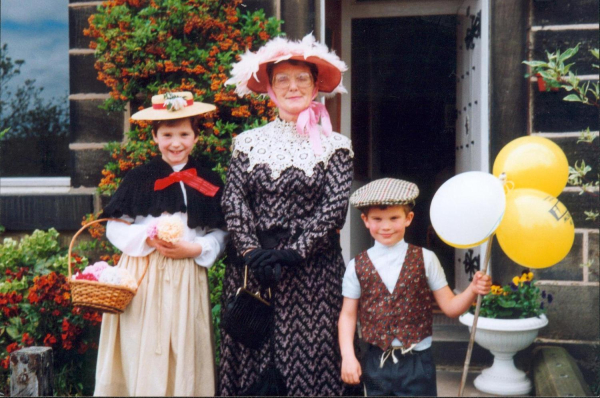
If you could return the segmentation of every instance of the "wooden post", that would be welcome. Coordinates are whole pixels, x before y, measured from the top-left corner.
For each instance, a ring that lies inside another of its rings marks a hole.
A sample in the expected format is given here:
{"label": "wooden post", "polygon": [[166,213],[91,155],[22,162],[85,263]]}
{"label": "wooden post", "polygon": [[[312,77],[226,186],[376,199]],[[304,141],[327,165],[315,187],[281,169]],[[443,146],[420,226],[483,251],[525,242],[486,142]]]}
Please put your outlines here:
{"label": "wooden post", "polygon": [[[461,382],[459,389],[458,396],[461,397],[463,396],[464,389],[468,372],[475,336],[480,309],[481,306],[482,296],[478,294],[475,312],[474,316],[468,348],[463,370]],[[486,249],[485,257],[483,265],[481,272],[486,275],[491,254],[491,250],[493,241],[495,234],[492,234],[488,240],[488,245]]]}
{"label": "wooden post", "polygon": [[10,390],[11,396],[53,396],[53,370],[52,349],[48,347],[28,347],[11,353],[10,362],[11,369],[10,386]]}

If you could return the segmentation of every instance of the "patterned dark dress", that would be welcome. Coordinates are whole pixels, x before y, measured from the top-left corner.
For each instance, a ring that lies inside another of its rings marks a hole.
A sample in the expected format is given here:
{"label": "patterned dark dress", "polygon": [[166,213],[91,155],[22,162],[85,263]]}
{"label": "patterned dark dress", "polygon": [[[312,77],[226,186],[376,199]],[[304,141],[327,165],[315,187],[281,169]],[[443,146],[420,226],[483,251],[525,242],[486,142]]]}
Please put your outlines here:
{"label": "patterned dark dress", "polygon": [[[352,176],[352,153],[350,140],[334,132],[330,137],[321,136],[324,153],[320,156],[314,155],[308,139],[297,134],[294,124],[277,120],[263,127],[246,132],[235,138],[233,153],[223,198],[223,207],[228,228],[239,255],[251,247],[260,247],[259,237],[266,231],[280,237],[276,249],[290,248],[298,251],[305,261],[297,267],[283,269],[283,275],[273,292],[276,364],[285,379],[289,395],[317,396],[340,395],[345,392],[340,373],[340,358],[337,337],[337,322],[342,303],[341,284],[345,268],[339,244],[339,232],[345,221]],[[221,348],[221,362],[219,386],[221,395],[239,395],[256,380],[270,358],[268,341],[261,349],[251,350],[234,341],[223,330]],[[223,288],[223,298],[230,297],[243,283],[243,266],[227,266]],[[248,282],[252,291],[258,288],[258,282],[251,275]]]}

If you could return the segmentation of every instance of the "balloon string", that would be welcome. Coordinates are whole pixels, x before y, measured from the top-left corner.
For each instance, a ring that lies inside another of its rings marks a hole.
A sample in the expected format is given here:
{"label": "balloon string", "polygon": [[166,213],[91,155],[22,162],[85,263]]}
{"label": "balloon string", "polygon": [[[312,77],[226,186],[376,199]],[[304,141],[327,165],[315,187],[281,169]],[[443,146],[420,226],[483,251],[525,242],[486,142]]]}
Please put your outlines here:
{"label": "balloon string", "polygon": [[513,181],[507,180],[509,181],[506,181],[503,187],[504,188],[505,194],[507,194],[516,187]]}
{"label": "balloon string", "polygon": [[513,181],[507,180],[507,176],[505,172],[502,172],[498,177],[502,183],[503,184],[503,188],[505,192],[505,194],[508,194],[508,192],[514,189],[515,185]]}

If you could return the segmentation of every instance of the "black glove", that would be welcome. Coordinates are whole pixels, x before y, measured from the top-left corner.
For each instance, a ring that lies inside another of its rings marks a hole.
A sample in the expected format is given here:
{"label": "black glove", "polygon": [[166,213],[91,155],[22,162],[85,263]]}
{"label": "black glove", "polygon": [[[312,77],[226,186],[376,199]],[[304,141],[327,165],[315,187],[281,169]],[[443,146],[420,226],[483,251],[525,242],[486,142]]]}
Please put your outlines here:
{"label": "black glove", "polygon": [[257,248],[244,255],[244,264],[250,268],[253,274],[260,284],[262,288],[271,288],[281,277],[281,264],[265,264],[259,260],[270,250]]}
{"label": "black glove", "polygon": [[281,250],[255,249],[248,253],[244,257],[244,262],[252,269],[253,273],[263,288],[271,287],[281,278],[282,266],[294,266],[298,264],[302,261],[302,257],[296,252],[290,249]]}
{"label": "black glove", "polygon": [[269,250],[263,249],[256,249],[244,256],[245,262],[247,256],[248,258],[246,264],[252,267],[256,266],[260,264],[264,266],[269,265],[274,266],[272,265],[278,264],[288,267],[299,265],[303,259],[295,250],[289,249],[278,250],[274,249]]}

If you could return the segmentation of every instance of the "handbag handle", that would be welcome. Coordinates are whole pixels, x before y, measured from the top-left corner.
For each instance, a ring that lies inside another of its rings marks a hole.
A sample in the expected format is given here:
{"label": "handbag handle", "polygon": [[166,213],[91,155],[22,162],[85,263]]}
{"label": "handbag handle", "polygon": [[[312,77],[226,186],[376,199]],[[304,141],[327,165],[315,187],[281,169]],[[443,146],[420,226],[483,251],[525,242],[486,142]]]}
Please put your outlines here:
{"label": "handbag handle", "polygon": [[[247,286],[248,271],[248,267],[246,264],[245,268],[244,277],[244,284],[243,289],[248,291]],[[270,301],[272,297],[271,288],[268,288],[269,298]],[[255,294],[256,296],[261,297],[260,292],[261,291],[257,291]]]}

